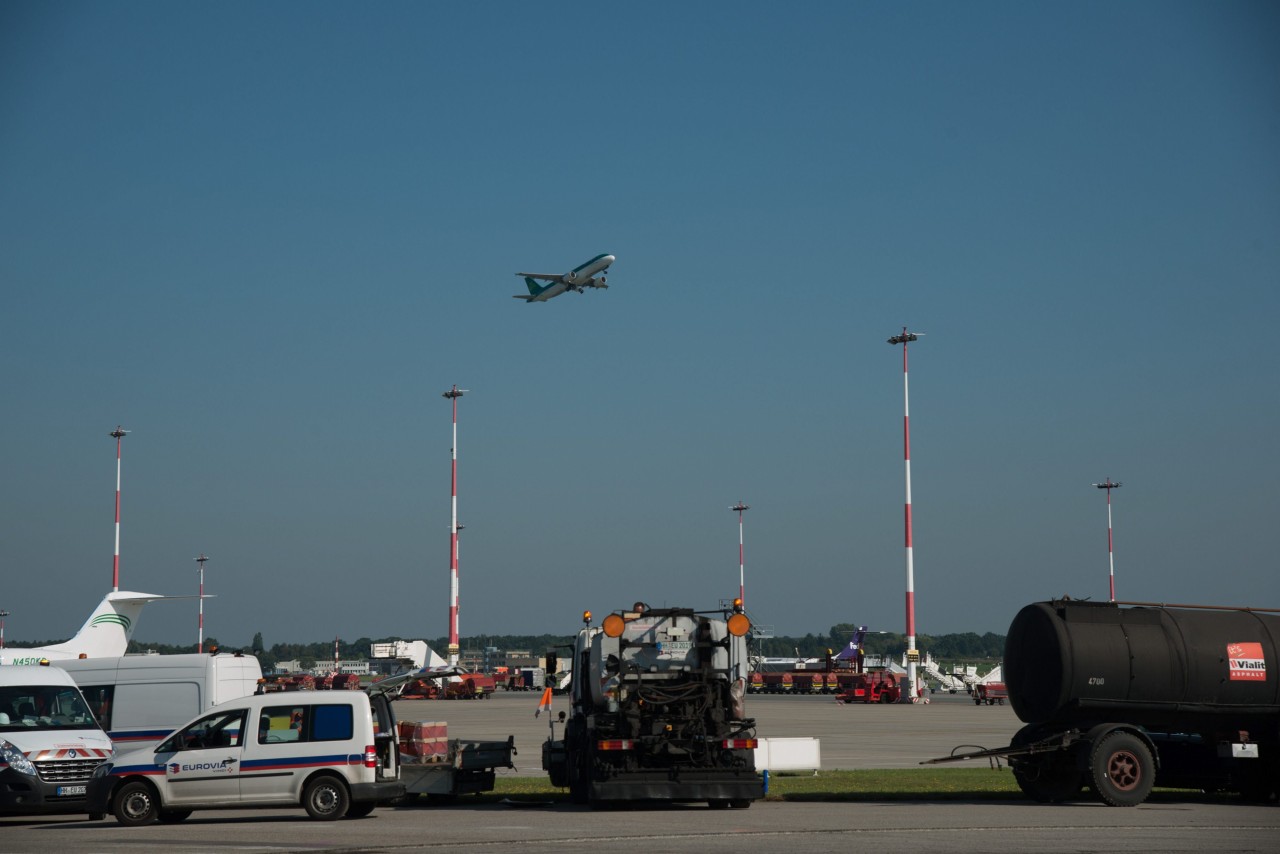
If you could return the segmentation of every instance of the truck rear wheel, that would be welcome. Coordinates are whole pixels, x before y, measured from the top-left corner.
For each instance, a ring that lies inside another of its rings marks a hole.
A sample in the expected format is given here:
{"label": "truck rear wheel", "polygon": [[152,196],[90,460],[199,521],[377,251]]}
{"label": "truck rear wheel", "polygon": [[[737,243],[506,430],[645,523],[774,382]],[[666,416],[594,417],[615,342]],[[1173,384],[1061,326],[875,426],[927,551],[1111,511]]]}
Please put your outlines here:
{"label": "truck rear wheel", "polygon": [[1099,798],[1110,806],[1135,806],[1145,801],[1154,784],[1154,763],[1152,755],[1146,744],[1137,736],[1128,732],[1114,731],[1098,740],[1091,751],[1089,766],[1090,781]]}

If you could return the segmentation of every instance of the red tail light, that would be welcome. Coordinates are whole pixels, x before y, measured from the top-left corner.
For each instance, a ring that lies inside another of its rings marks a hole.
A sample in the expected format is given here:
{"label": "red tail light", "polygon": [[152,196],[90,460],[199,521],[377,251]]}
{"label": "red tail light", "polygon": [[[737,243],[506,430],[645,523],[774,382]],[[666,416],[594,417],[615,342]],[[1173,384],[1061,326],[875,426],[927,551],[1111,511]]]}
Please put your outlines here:
{"label": "red tail light", "polygon": [[722,747],[729,749],[756,749],[758,746],[758,739],[727,739],[722,742]]}
{"label": "red tail light", "polygon": [[615,751],[630,750],[634,748],[634,741],[629,739],[623,739],[619,740],[601,740],[597,742],[597,749],[603,751]]}
{"label": "red tail light", "polygon": [[364,758],[364,767],[369,768],[377,768],[377,760],[376,747],[373,745],[369,745],[365,747]]}

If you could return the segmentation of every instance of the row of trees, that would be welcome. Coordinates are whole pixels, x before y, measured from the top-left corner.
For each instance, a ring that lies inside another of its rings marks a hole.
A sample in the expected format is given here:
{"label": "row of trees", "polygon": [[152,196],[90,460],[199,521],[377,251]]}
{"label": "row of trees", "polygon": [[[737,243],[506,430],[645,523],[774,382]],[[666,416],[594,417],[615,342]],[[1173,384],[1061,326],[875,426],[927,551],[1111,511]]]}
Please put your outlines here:
{"label": "row of trees", "polygon": [[[968,632],[938,635],[918,635],[917,648],[941,663],[977,663],[998,661],[1003,659],[1005,636],[989,632],[981,635]],[[829,650],[836,653],[847,646],[857,626],[842,623],[834,626],[824,635],[807,634],[802,637],[780,636],[755,641],[759,654],[770,657],[800,656],[821,658]],[[307,668],[319,661],[331,661],[334,656],[334,641],[320,641],[309,643],[277,643],[267,648],[259,631],[247,648],[221,644],[215,637],[206,638],[205,650],[216,646],[225,651],[243,650],[257,656],[265,669],[272,669],[278,661],[298,660]],[[572,645],[573,636],[539,635],[478,635],[465,638],[466,649],[529,650],[537,656],[551,648]],[[905,649],[905,636],[898,632],[867,633],[863,641],[864,652],[871,655],[900,656]],[[402,640],[395,637],[374,639],[364,637],[349,641],[338,641],[337,657],[347,660],[367,659],[371,644]],[[130,653],[154,650],[162,654],[190,653],[196,651],[193,644],[180,645],[148,643],[132,641],[129,649]],[[441,655],[447,647],[447,637],[427,641]]]}

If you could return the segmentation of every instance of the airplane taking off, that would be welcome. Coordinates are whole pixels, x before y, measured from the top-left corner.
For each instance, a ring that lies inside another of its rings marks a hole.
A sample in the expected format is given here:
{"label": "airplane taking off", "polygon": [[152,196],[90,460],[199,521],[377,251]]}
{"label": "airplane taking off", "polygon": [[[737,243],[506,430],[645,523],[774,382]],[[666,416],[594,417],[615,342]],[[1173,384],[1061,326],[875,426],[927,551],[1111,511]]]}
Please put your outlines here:
{"label": "airplane taking off", "polygon": [[[605,273],[610,265],[615,261],[615,256],[603,253],[588,261],[566,274],[540,274],[520,272],[515,275],[524,277],[530,295],[514,295],[514,298],[522,299],[529,303],[546,301],[570,290],[583,294],[585,288],[607,288]],[[539,285],[537,280],[544,280],[549,284]]]}
{"label": "airplane taking off", "polygon": [[75,636],[63,643],[28,649],[6,647],[0,651],[0,665],[24,665],[39,664],[42,658],[51,661],[84,658],[116,657],[125,655],[138,618],[144,605],[151,601],[170,598],[187,598],[121,591],[107,594]]}

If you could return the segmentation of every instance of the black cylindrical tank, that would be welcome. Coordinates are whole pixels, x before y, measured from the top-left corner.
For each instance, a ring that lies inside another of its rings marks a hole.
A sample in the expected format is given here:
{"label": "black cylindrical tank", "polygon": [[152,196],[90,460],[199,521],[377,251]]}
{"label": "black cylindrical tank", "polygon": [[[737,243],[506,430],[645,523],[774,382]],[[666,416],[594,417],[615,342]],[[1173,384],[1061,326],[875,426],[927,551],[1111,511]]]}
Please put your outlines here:
{"label": "black cylindrical tank", "polygon": [[1248,725],[1227,718],[1270,718],[1272,727],[1280,709],[1280,663],[1277,659],[1280,616],[1240,610],[1149,607],[1121,607],[1113,603],[1072,602],[1068,600],[1028,604],[1015,616],[1007,635],[1003,672],[1012,707],[1024,723],[1080,723],[1125,720],[1150,728],[1206,728]]}

